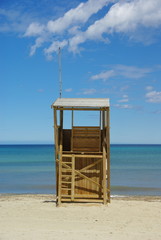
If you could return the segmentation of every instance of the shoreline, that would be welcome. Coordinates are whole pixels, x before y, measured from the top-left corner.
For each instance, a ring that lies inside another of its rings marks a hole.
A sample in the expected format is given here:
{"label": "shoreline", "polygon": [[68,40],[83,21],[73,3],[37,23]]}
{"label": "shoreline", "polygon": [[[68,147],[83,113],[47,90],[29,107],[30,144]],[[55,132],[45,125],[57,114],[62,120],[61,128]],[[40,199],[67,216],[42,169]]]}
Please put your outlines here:
{"label": "shoreline", "polygon": [[[152,201],[158,200],[156,201],[160,200],[161,202],[161,196],[159,195],[111,195],[111,200],[130,200],[143,201],[147,201],[154,200]],[[54,200],[56,197],[56,195],[51,193],[52,194],[31,193],[0,193],[0,198],[3,197],[26,197],[41,198],[41,197],[43,198],[48,197],[46,198],[52,197]]]}

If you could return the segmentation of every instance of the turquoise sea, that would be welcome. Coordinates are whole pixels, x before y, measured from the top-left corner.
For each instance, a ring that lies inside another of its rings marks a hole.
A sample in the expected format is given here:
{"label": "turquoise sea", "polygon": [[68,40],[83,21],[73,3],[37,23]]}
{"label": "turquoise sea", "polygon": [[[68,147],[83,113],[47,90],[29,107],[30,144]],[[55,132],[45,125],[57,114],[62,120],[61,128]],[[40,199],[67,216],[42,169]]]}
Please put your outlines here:
{"label": "turquoise sea", "polygon": [[[35,193],[36,194],[55,194],[55,170],[54,149],[54,145],[0,145],[0,194],[12,193],[21,194]],[[112,195],[148,195],[161,196],[161,145],[111,145],[111,181]]]}

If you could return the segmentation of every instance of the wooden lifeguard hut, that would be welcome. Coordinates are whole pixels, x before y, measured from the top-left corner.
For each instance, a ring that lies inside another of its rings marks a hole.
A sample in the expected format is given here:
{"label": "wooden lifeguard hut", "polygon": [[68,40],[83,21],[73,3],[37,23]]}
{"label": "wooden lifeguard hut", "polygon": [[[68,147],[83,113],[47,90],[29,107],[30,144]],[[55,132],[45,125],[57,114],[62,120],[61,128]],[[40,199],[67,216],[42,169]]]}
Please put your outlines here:
{"label": "wooden lifeguard hut", "polygon": [[[52,105],[54,113],[54,122],[55,144],[56,175],[56,193],[57,205],[59,205],[63,202],[101,202],[104,204],[110,203],[110,135],[109,131],[110,127],[109,112],[109,99],[101,98],[102,99],[79,98],[58,98]],[[74,126],[74,117],[75,111],[98,111],[100,121],[99,122],[98,126]],[[71,129],[64,129],[63,119],[64,111],[71,111]]]}

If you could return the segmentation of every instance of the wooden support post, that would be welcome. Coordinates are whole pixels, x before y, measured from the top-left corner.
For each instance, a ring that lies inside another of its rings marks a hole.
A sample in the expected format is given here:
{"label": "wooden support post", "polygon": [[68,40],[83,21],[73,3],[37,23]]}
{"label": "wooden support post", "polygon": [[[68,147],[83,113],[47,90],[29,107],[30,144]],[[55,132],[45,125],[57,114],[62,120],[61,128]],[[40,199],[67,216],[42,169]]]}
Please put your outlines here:
{"label": "wooden support post", "polygon": [[76,156],[72,155],[72,177],[71,192],[71,200],[74,201],[75,187],[75,157]]}
{"label": "wooden support post", "polygon": [[56,176],[56,198],[58,195],[58,162],[57,164],[56,160],[58,157],[58,136],[57,121],[57,112],[55,108],[54,107],[54,112],[53,110],[54,116],[54,132],[55,146],[55,162]]}
{"label": "wooden support post", "polygon": [[99,124],[100,130],[99,143],[99,152],[101,152],[102,143],[101,134],[101,121],[102,123],[101,114],[101,110],[100,113],[100,120]]}
{"label": "wooden support post", "polygon": [[108,201],[110,204],[110,111],[108,107],[106,115],[107,121],[106,135],[107,143],[107,183],[109,191],[108,192]]}
{"label": "wooden support post", "polygon": [[107,155],[106,152],[106,140],[105,125],[105,113],[103,110],[103,120],[102,118],[103,122],[103,203],[106,204],[107,204],[107,191],[106,176],[106,168],[107,170],[106,155]]}
{"label": "wooden support post", "polygon": [[60,140],[59,155],[59,174],[58,189],[58,206],[62,205],[61,204],[61,194],[62,178],[62,151],[63,145],[62,147],[63,143],[63,112],[61,109],[60,114]]}
{"label": "wooden support post", "polygon": [[74,110],[72,110],[72,129],[74,125]]}
{"label": "wooden support post", "polygon": [[[58,150],[58,142],[57,139],[58,141],[57,130],[57,112],[55,108],[54,110],[54,130],[55,144],[55,154],[57,154]],[[56,157],[57,159],[57,156]]]}
{"label": "wooden support post", "polygon": [[71,151],[73,151],[73,132],[74,118],[74,110],[72,110],[72,122],[71,135]]}

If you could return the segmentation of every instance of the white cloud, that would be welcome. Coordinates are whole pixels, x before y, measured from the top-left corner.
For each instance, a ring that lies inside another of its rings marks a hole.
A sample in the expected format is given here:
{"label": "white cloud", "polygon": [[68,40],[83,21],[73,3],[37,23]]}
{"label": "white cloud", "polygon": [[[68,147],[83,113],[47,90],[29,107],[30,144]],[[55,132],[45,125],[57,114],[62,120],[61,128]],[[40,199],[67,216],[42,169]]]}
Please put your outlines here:
{"label": "white cloud", "polygon": [[44,30],[45,26],[39,23],[35,22],[34,22],[30,24],[25,33],[24,36],[29,36],[27,37],[31,36],[34,36],[41,35]]}
{"label": "white cloud", "polygon": [[37,89],[37,92],[41,93],[44,92],[44,89]]}
{"label": "white cloud", "polygon": [[72,88],[69,88],[65,89],[65,92],[72,92],[73,89]]}
{"label": "white cloud", "polygon": [[135,66],[118,65],[114,65],[111,70],[104,71],[96,75],[94,75],[90,78],[93,80],[107,80],[111,78],[112,77],[122,77],[132,79],[138,79],[143,77],[148,73],[152,72],[152,69],[148,68],[139,68]]}
{"label": "white cloud", "polygon": [[149,68],[141,68],[134,66],[119,65],[115,65],[114,68],[117,75],[121,75],[121,76],[129,78],[138,79],[144,77],[146,74],[151,72],[153,70]]}
{"label": "white cloud", "polygon": [[129,99],[126,98],[118,100],[119,103],[124,103],[129,101]]}
{"label": "white cloud", "polygon": [[81,89],[80,92],[76,93],[79,95],[82,94],[83,95],[87,95],[98,94],[103,96],[103,95],[107,97],[107,95],[111,93],[111,90],[108,88],[97,89],[93,88],[89,88],[85,89]]}
{"label": "white cloud", "polygon": [[91,78],[92,80],[96,80],[100,79],[103,80],[107,80],[112,77],[115,76],[115,71],[114,70],[110,70],[108,71],[104,71],[98,74],[92,76]]}
{"label": "white cloud", "polygon": [[34,16],[26,12],[23,12],[19,9],[9,9],[0,8],[0,17],[1,21],[0,28],[0,32],[9,32],[13,33],[15,32],[19,34],[19,33],[23,33],[27,27],[30,22],[34,21]]}
{"label": "white cloud", "polygon": [[[32,47],[30,55],[34,54],[37,48],[41,46],[46,40],[43,43],[43,39],[49,39],[48,40],[48,42],[52,42],[52,43],[49,47],[45,49],[45,53],[49,53],[51,58],[51,53],[56,51],[58,50],[54,48],[57,44],[57,42],[68,42],[68,34],[76,35],[79,31],[80,26],[76,25],[79,24],[85,24],[92,15],[96,13],[100,10],[110,2],[113,2],[113,0],[88,0],[88,1],[84,3],[80,3],[77,7],[66,12],[63,17],[61,17],[53,21],[53,20],[48,21],[47,25],[46,26],[36,23],[31,23],[28,27],[24,35],[25,36],[31,36],[40,35],[38,40],[39,42],[41,38],[41,45],[35,42],[34,47]],[[66,34],[65,39],[60,41],[61,40],[54,40],[56,39],[52,37],[54,37],[58,38],[59,35],[62,40],[62,36],[65,32]],[[66,46],[67,44],[63,45],[62,47]]]}
{"label": "white cloud", "polygon": [[148,92],[145,96],[147,100],[147,102],[154,103],[161,103],[161,91],[159,92],[155,91],[152,91]]}
{"label": "white cloud", "polygon": [[145,89],[148,91],[152,91],[153,89],[153,87],[151,86],[147,86]]}
{"label": "white cloud", "polygon": [[34,55],[37,48],[41,47],[45,41],[46,39],[45,35],[43,36],[41,36],[36,39],[35,44],[31,47],[30,52],[30,56]]}
{"label": "white cloud", "polygon": [[126,85],[120,88],[121,93],[122,92],[126,91],[129,87],[130,86]]}
{"label": "white cloud", "polygon": [[55,41],[51,44],[49,48],[45,48],[44,51],[45,54],[49,60],[52,59],[52,53],[58,51],[59,46],[60,48],[64,48],[68,43],[68,41],[66,40],[62,40],[64,41]]}
{"label": "white cloud", "polygon": [[[126,35],[131,39],[138,38],[139,41],[144,41],[145,38],[150,38],[151,34],[155,32],[159,34],[157,30],[161,25],[161,0],[98,0],[85,0],[76,7],[69,10],[62,16],[52,21],[51,17],[47,20],[43,15],[40,19],[40,13],[34,14],[28,12],[30,11],[24,11],[5,10],[0,8],[0,16],[3,20],[0,27],[0,31],[10,31],[19,33],[23,32],[25,37],[35,37],[35,42],[31,48],[30,55],[34,54],[37,48],[41,47],[45,44],[45,52],[49,58],[52,53],[56,51],[55,47],[57,42],[64,43],[62,47],[67,47],[69,51],[75,52],[79,52],[80,45],[89,40],[92,41],[102,41],[109,43],[110,36],[113,34],[121,34]],[[133,78],[139,78],[145,72],[136,72],[135,69],[129,69],[129,74],[126,69],[127,76],[132,73]],[[105,12],[103,18],[97,13],[104,8]],[[125,70],[120,68],[116,70],[124,74]],[[105,78],[108,78],[109,72],[104,72]],[[108,3],[112,4],[107,8]]]}
{"label": "white cloud", "polygon": [[47,25],[47,28],[50,32],[55,33],[61,33],[66,30],[71,26],[78,23],[86,23],[87,21],[91,16],[92,15],[96,13],[106,5],[109,1],[110,0],[88,0],[88,1],[84,3],[80,3],[75,9],[72,9],[65,13],[63,17],[56,19],[58,20],[53,21],[49,21]]}
{"label": "white cloud", "polygon": [[71,35],[77,35],[80,31],[80,26],[76,26],[78,25],[74,26],[70,28],[69,27],[68,33]]}
{"label": "white cloud", "polygon": [[147,29],[148,28],[158,28],[161,24],[161,0],[146,0],[122,1],[120,0],[119,2],[113,5],[104,17],[99,20],[95,21],[94,24],[90,25],[86,31],[82,32],[75,36],[70,40],[70,48],[73,52],[77,50],[78,45],[88,40],[102,39],[102,35],[105,33],[110,35],[112,33],[121,33],[129,35],[132,38],[137,38],[137,31],[140,31],[141,28]]}
{"label": "white cloud", "polygon": [[86,95],[91,95],[96,93],[97,92],[96,89],[92,88],[90,89],[83,89],[81,93],[81,94]]}
{"label": "white cloud", "polygon": [[119,104],[120,103],[130,102],[129,101],[128,95],[124,95],[123,94],[122,99],[118,100]]}
{"label": "white cloud", "polygon": [[121,109],[132,109],[134,107],[132,105],[126,104],[115,104],[114,107]]}

